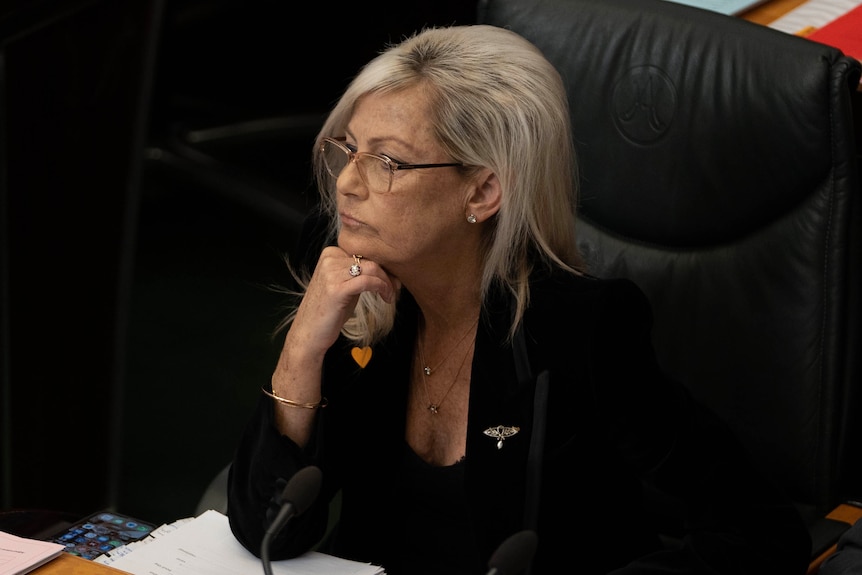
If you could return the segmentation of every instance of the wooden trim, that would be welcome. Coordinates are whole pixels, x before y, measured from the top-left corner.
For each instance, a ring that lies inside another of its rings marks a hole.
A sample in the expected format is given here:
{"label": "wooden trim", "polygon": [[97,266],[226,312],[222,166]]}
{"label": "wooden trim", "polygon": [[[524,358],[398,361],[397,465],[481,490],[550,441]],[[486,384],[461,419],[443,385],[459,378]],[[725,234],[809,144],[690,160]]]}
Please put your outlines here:
{"label": "wooden trim", "polygon": [[[843,521],[851,525],[853,525],[858,519],[862,518],[862,507],[846,504],[841,504],[830,512],[826,517],[832,519]],[[835,552],[837,544],[832,546],[811,562],[806,575],[814,575],[819,571],[819,567],[828,556]]]}
{"label": "wooden trim", "polygon": [[741,18],[758,24],[767,25],[803,3],[807,0],[771,0],[740,14]]}
{"label": "wooden trim", "polygon": [[59,556],[48,563],[31,572],[32,575],[128,575],[127,572],[70,554],[63,551]]}

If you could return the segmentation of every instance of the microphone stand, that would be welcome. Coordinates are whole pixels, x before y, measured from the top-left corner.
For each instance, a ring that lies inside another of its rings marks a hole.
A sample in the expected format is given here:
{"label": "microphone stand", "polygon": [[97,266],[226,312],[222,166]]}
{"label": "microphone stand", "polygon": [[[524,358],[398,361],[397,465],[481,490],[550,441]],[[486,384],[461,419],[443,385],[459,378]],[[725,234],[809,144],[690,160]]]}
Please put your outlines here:
{"label": "microphone stand", "polygon": [[265,575],[272,575],[272,569],[270,557],[270,551],[271,541],[290,519],[304,512],[314,501],[319,493],[321,482],[321,470],[315,466],[307,466],[294,474],[290,479],[284,489],[280,498],[281,506],[276,516],[267,529],[262,540],[260,551],[260,557]]}

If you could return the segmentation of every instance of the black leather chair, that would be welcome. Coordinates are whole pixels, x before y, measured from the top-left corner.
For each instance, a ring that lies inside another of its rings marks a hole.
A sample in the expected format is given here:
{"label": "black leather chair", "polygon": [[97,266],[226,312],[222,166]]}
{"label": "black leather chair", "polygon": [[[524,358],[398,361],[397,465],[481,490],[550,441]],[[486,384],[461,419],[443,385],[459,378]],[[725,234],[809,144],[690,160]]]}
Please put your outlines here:
{"label": "black leather chair", "polygon": [[822,518],[831,508],[860,492],[860,429],[853,417],[860,405],[860,190],[850,98],[860,79],[860,64],[833,48],[735,18],[662,0],[482,0],[478,21],[514,29],[535,43],[559,69],[567,86],[581,171],[579,240],[594,275],[631,277],[646,291],[655,311],[655,345],[661,364],[729,422],[760,466],[791,495],[812,525],[816,553],[837,536],[821,534]]}

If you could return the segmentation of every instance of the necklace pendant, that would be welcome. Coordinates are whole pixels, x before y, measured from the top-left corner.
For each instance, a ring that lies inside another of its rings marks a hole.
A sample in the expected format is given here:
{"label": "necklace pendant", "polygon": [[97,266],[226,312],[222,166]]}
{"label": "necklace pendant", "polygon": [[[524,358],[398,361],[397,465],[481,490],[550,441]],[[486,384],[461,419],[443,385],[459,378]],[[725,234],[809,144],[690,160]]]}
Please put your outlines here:
{"label": "necklace pendant", "polygon": [[428,405],[427,409],[433,414],[438,414],[439,410],[439,405],[437,404],[432,403]]}
{"label": "necklace pendant", "polygon": [[432,371],[430,367],[426,366],[423,369],[423,371],[426,376],[430,376]]}

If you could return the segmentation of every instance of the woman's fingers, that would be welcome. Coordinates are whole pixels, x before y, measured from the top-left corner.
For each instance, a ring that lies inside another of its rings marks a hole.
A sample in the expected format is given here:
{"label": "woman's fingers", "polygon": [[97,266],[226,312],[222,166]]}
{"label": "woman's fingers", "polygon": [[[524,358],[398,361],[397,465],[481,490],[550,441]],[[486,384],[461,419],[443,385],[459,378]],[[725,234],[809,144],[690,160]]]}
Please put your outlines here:
{"label": "woman's fingers", "polygon": [[340,248],[332,246],[323,250],[291,327],[294,337],[300,336],[304,344],[321,351],[328,349],[336,340],[342,327],[352,314],[361,293],[366,291],[377,293],[384,301],[392,302],[398,282],[391,278],[378,264],[365,258],[346,253]]}
{"label": "woman's fingers", "polygon": [[331,281],[336,284],[343,283],[344,293],[357,296],[361,293],[367,291],[376,293],[387,302],[391,302],[395,292],[397,283],[384,269],[375,262],[360,255],[348,254],[340,248],[332,246],[325,249],[321,255],[318,265],[322,270],[321,277],[326,281]]}

